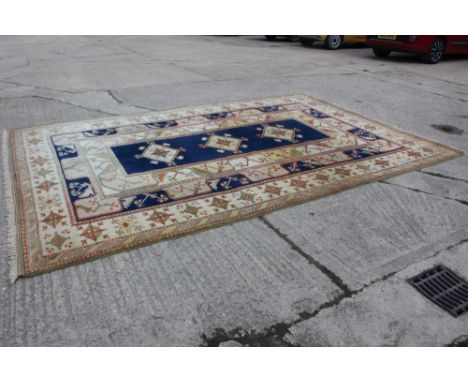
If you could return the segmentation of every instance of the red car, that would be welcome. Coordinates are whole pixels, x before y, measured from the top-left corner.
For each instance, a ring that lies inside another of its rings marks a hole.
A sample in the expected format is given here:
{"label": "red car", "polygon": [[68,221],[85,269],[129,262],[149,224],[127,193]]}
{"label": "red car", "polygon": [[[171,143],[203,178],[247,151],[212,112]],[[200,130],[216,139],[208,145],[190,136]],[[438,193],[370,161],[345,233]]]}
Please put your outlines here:
{"label": "red car", "polygon": [[420,55],[424,62],[431,64],[435,64],[441,60],[444,54],[468,54],[468,36],[460,35],[449,35],[445,36],[429,35],[371,35],[366,37],[368,46],[372,48],[375,55],[380,58],[389,56],[392,51],[401,52],[415,53]]}

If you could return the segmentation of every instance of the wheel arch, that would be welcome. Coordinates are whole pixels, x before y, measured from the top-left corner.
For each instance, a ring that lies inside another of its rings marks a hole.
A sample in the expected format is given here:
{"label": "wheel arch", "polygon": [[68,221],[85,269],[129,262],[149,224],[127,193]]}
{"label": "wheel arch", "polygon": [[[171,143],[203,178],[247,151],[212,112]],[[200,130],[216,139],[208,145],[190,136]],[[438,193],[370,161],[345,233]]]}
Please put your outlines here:
{"label": "wheel arch", "polygon": [[[337,35],[341,37],[342,41],[343,43],[345,39],[345,35]],[[325,35],[324,41],[329,37],[333,35]]]}

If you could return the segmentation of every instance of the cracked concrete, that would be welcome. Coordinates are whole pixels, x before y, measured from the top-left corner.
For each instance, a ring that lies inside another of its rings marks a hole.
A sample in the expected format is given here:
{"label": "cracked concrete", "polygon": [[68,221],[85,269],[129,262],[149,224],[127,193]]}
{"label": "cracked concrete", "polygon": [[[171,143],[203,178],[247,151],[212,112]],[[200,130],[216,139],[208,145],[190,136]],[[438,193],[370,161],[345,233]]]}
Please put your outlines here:
{"label": "cracked concrete", "polygon": [[431,267],[442,263],[462,274],[466,274],[468,267],[466,256],[468,245],[466,241],[458,245],[452,246],[427,260],[412,265],[387,279],[385,283],[373,285],[331,307],[323,310],[317,315],[290,328],[289,332],[284,339],[292,344],[315,346],[334,346],[373,345],[377,343],[384,346],[414,346],[463,345],[466,341],[466,336],[458,336],[459,333],[468,333],[468,315],[463,315],[455,318],[440,309],[434,309],[434,305],[425,298],[408,283],[407,279]]}
{"label": "cracked concrete", "polygon": [[[401,184],[390,182],[392,181],[378,181],[381,183],[395,186],[404,188],[411,191],[423,193],[429,195],[435,196],[439,196],[442,194],[453,194],[458,192],[452,188],[454,188],[459,184],[455,182],[447,182],[443,185],[437,184],[436,188],[437,187],[444,189],[438,193],[433,192],[424,190],[420,188],[413,187],[409,187]],[[445,199],[454,201],[460,203],[464,205],[468,205],[468,201],[464,199],[468,197],[463,189],[460,196],[462,199],[458,199],[454,197],[443,196]],[[411,180],[414,184],[421,180],[412,178]],[[405,182],[405,178],[397,179],[397,182]],[[427,182],[422,185],[423,187],[431,189],[431,187],[427,187]]]}
{"label": "cracked concrete", "polygon": [[319,261],[315,259],[309,254],[304,251],[304,250],[291,240],[277,228],[265,217],[260,217],[259,219],[286,242],[290,247],[303,257],[311,264],[318,268],[321,272],[328,276],[331,281],[345,293],[348,294],[351,292],[348,286],[344,284],[341,278],[334,273],[329,269],[322,265]]}
{"label": "cracked concrete", "polygon": [[[149,346],[324,346],[365,345],[466,346],[468,335],[467,314],[455,319],[419,294],[405,280],[435,264],[444,264],[468,279],[468,158],[464,157],[276,212],[266,216],[169,241],[29,279],[20,279],[13,285],[8,284],[7,255],[0,245],[0,345]],[[468,60],[452,57],[437,65],[424,65],[411,56],[393,54],[388,60],[377,60],[366,48],[347,48],[336,52],[279,41],[272,43],[259,36],[242,37],[186,36],[77,36],[73,37],[9,36],[0,38],[0,128],[4,129],[142,112],[246,98],[303,93],[327,100],[342,107],[464,151],[468,150]],[[5,229],[4,199],[0,198],[0,238],[4,241]]]}

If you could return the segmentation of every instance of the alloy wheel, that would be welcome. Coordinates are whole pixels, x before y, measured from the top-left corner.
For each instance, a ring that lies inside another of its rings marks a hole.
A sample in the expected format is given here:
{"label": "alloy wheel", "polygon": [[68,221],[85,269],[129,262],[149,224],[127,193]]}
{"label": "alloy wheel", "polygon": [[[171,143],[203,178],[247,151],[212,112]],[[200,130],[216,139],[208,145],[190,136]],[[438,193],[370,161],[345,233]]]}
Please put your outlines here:
{"label": "alloy wheel", "polygon": [[339,35],[331,35],[327,37],[326,44],[329,49],[337,49],[341,46],[342,42],[342,37]]}
{"label": "alloy wheel", "polygon": [[436,39],[432,45],[430,52],[431,60],[431,61],[436,62],[440,61],[443,55],[444,48],[444,44],[443,40],[439,38],[440,39]]}

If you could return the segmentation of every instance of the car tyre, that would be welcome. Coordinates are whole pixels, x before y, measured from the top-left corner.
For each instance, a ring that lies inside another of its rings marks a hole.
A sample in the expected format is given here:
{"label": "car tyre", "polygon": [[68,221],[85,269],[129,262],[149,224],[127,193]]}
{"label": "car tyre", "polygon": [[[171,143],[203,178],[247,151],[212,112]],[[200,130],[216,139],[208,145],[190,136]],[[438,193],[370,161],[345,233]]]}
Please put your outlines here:
{"label": "car tyre", "polygon": [[293,42],[298,42],[300,38],[299,36],[295,35],[289,35],[291,36],[287,36],[288,41]]}
{"label": "car tyre", "polygon": [[381,58],[385,58],[389,56],[391,52],[391,50],[382,48],[373,48],[373,52],[376,57]]}
{"label": "car tyre", "polygon": [[272,41],[276,39],[278,37],[275,35],[265,35],[266,39],[270,41]]}
{"label": "car tyre", "polygon": [[422,56],[422,59],[425,63],[430,64],[435,64],[439,62],[442,58],[444,53],[445,47],[445,42],[443,38],[437,37],[431,44],[427,53]]}
{"label": "car tyre", "polygon": [[343,43],[343,37],[339,35],[328,35],[325,40],[325,44],[326,48],[331,50],[335,50],[341,47]]}

